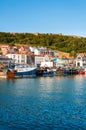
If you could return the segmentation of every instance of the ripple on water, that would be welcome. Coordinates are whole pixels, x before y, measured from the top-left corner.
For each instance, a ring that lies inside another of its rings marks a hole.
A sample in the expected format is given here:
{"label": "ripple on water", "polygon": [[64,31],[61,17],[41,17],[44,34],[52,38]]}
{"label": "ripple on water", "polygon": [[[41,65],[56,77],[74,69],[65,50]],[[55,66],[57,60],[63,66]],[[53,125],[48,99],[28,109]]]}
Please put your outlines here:
{"label": "ripple on water", "polygon": [[0,80],[0,130],[50,130],[61,130],[66,129],[71,130],[82,129],[86,129],[86,85],[85,87],[86,81],[86,76],[80,77],[80,82],[79,80],[79,76],[74,76],[76,77],[62,77],[56,78],[58,77],[50,78],[42,78],[32,79],[34,78],[28,79],[7,80]]}

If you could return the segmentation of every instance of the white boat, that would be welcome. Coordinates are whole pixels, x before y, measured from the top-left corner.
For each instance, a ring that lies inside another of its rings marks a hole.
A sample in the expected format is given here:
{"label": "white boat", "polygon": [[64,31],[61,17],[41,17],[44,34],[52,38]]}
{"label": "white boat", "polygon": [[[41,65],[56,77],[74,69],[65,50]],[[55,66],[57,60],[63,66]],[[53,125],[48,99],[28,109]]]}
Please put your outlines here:
{"label": "white boat", "polygon": [[10,68],[11,72],[13,70],[13,71],[15,75],[15,77],[32,77],[36,76],[36,67],[30,66],[27,64],[16,64],[13,69],[12,70]]}

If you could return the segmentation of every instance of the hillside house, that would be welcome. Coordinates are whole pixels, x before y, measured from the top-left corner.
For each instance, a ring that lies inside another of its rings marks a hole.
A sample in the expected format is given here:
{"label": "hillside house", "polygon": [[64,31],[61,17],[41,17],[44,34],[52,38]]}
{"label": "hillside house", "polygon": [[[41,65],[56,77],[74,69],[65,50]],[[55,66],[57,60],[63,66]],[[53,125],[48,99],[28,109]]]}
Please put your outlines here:
{"label": "hillside house", "polygon": [[35,55],[40,55],[40,50],[36,47],[32,47],[30,46],[29,48],[31,52]]}
{"label": "hillside house", "polygon": [[6,55],[8,58],[12,58],[15,64],[16,63],[23,64],[27,64],[27,55],[25,54],[8,54]]}
{"label": "hillside house", "polygon": [[2,55],[6,55],[9,51],[10,50],[10,46],[9,45],[1,44],[0,45],[0,50],[2,53]]}
{"label": "hillside house", "polygon": [[6,65],[10,65],[8,64],[13,63],[13,60],[12,59],[7,57],[8,56],[0,55],[0,64]]}
{"label": "hillside house", "polygon": [[43,67],[53,67],[53,62],[51,62],[49,56],[47,55],[43,56],[35,56],[35,65]]}
{"label": "hillside house", "polygon": [[81,67],[86,68],[86,53],[81,53],[77,54],[77,56],[75,60],[76,67]]}

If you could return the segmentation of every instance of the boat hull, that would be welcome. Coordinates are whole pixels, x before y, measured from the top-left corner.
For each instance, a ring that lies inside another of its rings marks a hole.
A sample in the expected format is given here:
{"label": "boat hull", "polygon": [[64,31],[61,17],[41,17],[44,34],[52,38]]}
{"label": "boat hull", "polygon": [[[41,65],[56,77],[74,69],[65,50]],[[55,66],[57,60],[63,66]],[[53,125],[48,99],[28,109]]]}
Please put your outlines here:
{"label": "boat hull", "polygon": [[36,77],[36,69],[32,69],[28,71],[20,71],[22,72],[14,71],[8,71],[6,75],[8,79],[9,78],[21,78],[32,77]]}
{"label": "boat hull", "polygon": [[36,77],[36,69],[33,69],[33,70],[22,72],[15,72],[15,77]]}
{"label": "boat hull", "polygon": [[80,72],[77,74],[82,75],[86,74],[84,73],[86,72]]}

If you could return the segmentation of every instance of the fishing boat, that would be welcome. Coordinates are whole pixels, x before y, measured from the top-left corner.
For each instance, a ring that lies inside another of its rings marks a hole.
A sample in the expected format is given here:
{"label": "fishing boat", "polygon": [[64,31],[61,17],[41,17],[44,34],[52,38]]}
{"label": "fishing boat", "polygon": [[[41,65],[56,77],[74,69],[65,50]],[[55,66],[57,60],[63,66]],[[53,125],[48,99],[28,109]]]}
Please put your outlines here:
{"label": "fishing boat", "polygon": [[36,75],[39,76],[48,77],[46,76],[53,77],[55,74],[54,70],[46,67],[46,68],[39,67],[38,69],[37,67]]}
{"label": "fishing boat", "polygon": [[13,66],[15,67],[13,68],[9,68],[8,72],[7,73],[8,78],[12,78],[10,77],[14,78],[21,77],[19,78],[28,77],[36,77],[36,67],[30,66],[26,64],[17,64]]}
{"label": "fishing boat", "polygon": [[83,68],[79,68],[78,71],[79,76],[80,75],[84,75],[85,73],[85,69]]}
{"label": "fishing boat", "polygon": [[51,69],[47,69],[43,70],[42,76],[45,77],[50,76],[48,77],[53,77],[54,75],[54,71]]}

